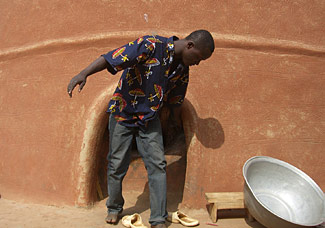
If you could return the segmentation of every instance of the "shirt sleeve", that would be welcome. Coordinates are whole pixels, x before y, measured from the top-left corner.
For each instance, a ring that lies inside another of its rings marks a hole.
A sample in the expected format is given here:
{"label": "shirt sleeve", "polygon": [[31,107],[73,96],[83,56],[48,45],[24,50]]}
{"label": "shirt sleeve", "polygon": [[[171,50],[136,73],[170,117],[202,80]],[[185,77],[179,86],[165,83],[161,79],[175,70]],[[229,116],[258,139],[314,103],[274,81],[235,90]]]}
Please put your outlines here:
{"label": "shirt sleeve", "polygon": [[155,43],[151,41],[152,36],[145,36],[139,38],[136,40],[125,45],[121,47],[111,51],[103,55],[102,55],[108,63],[109,65],[107,69],[110,73],[115,74],[119,71],[126,69],[139,63],[147,60],[151,56],[155,49]]}
{"label": "shirt sleeve", "polygon": [[189,74],[187,73],[182,76],[176,81],[174,86],[170,91],[168,94],[167,102],[168,106],[173,106],[171,107],[180,106],[184,101],[188,85],[189,78]]}

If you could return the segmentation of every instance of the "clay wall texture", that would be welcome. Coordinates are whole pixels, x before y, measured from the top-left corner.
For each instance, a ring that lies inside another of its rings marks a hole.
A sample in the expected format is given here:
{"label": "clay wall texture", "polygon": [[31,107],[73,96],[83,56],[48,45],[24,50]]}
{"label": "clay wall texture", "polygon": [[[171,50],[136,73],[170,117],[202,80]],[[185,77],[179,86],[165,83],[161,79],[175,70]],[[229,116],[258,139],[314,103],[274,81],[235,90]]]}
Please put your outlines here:
{"label": "clay wall texture", "polygon": [[[262,155],[270,156],[286,161],[307,173],[325,191],[324,149],[325,143],[325,2],[321,0],[272,1],[264,0],[242,1],[184,1],[165,0],[120,1],[114,0],[70,1],[55,0],[15,1],[0,0],[0,193],[4,198],[59,205],[64,204],[88,205],[92,200],[97,159],[105,132],[106,106],[119,78],[104,71],[90,77],[82,93],[75,92],[71,100],[65,89],[70,79],[100,55],[146,34],[157,34],[165,36],[176,35],[183,38],[195,29],[208,29],[215,38],[216,50],[211,58],[190,69],[190,82],[183,110],[183,120],[186,142],[187,161],[184,174],[182,204],[192,207],[202,207],[205,203],[204,192],[241,191],[243,187],[242,167],[246,160],[253,156]],[[126,179],[126,186],[139,186],[134,183],[145,183],[146,175],[133,167]]]}

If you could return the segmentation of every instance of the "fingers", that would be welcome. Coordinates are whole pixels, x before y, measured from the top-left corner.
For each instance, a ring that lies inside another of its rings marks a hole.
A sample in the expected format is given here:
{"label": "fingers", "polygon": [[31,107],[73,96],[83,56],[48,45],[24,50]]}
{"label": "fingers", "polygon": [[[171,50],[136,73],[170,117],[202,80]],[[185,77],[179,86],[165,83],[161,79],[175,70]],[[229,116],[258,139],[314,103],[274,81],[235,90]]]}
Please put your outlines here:
{"label": "fingers", "polygon": [[72,97],[72,92],[76,85],[75,83],[74,86],[72,82],[70,82],[68,86],[67,91],[70,97]]}
{"label": "fingers", "polygon": [[83,81],[79,86],[79,91],[80,93],[83,88],[86,82],[87,81]]}
{"label": "fingers", "polygon": [[69,83],[67,90],[68,93],[71,98],[72,96],[72,90],[73,90],[70,85]]}
{"label": "fingers", "polygon": [[77,85],[79,85],[79,92],[81,91],[86,83],[86,77],[83,76],[79,74],[80,75],[78,75],[71,79],[71,80],[68,86],[67,90],[70,97],[72,97],[72,92]]}

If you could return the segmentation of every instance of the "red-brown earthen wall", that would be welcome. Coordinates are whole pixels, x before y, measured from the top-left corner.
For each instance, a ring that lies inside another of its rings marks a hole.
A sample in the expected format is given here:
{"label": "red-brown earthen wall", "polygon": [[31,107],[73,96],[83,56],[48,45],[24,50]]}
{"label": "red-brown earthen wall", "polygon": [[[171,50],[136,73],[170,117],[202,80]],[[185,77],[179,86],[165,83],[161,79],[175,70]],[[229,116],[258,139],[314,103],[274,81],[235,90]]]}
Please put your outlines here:
{"label": "red-brown earthen wall", "polygon": [[[100,55],[145,34],[176,35],[183,38],[193,30],[202,28],[210,31],[215,39],[216,49],[212,57],[198,66],[191,68],[188,94],[183,109],[183,123],[186,137],[187,159],[182,203],[191,207],[201,207],[205,205],[204,192],[241,191],[243,186],[242,167],[246,160],[253,156],[264,155],[281,159],[308,173],[324,191],[325,187],[324,151],[325,145],[325,13],[325,2],[304,0],[280,1],[257,0],[251,1],[199,1],[151,0],[133,1],[101,0],[87,1],[37,0],[33,1],[0,1],[0,194],[6,198],[58,205],[63,204],[87,205],[91,202],[96,166],[96,160],[105,130],[106,106],[119,77],[102,72],[90,77],[82,93],[75,92],[71,100],[65,89],[70,79]],[[146,179],[143,169],[133,165],[125,181],[127,188],[142,189]]]}

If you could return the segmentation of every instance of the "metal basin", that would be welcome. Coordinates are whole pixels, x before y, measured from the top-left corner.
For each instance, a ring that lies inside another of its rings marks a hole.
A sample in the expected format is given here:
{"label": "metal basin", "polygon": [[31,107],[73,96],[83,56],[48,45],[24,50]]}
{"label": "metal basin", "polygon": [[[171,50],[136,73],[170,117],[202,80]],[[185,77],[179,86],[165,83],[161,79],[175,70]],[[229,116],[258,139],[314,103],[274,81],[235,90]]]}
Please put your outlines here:
{"label": "metal basin", "polygon": [[262,156],[258,156],[247,160],[243,168],[243,175],[245,180],[244,193],[244,199],[245,205],[251,215],[259,222],[263,225],[269,228],[289,228],[310,227],[319,225],[325,221],[325,204],[324,193],[316,183],[312,179],[299,169],[283,161],[269,157]]}

